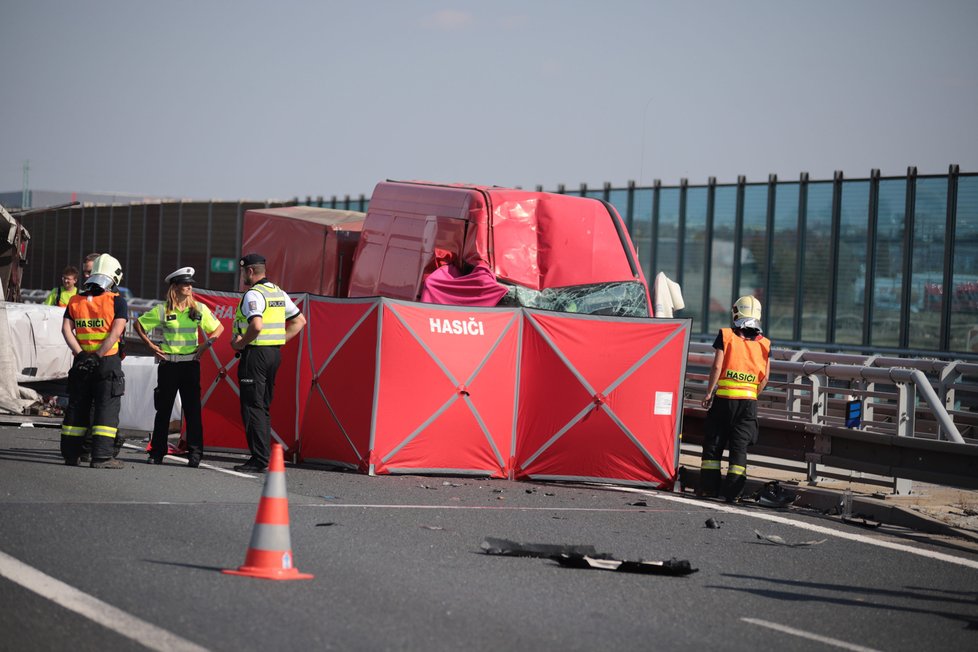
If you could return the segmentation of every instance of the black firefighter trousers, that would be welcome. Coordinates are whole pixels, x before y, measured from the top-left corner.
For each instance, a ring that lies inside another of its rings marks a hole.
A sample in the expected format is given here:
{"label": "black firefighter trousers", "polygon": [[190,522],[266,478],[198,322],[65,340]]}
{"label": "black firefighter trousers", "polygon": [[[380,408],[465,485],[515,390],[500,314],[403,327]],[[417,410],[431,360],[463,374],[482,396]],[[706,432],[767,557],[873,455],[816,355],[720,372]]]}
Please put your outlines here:
{"label": "black firefighter trousers", "polygon": [[[80,457],[86,432],[91,425],[92,435],[92,461],[112,459],[114,452],[114,445],[117,434],[122,397],[125,389],[124,376],[119,354],[102,357],[97,370],[87,373],[78,368],[79,356],[70,370],[68,376],[69,399],[61,429],[61,452],[66,461],[75,461]],[[92,416],[94,404],[94,419]]]}
{"label": "black firefighter trousers", "polygon": [[[757,401],[749,399],[732,399],[717,397],[713,401],[706,418],[702,456],[701,471],[700,493],[709,496],[717,496],[721,494],[728,500],[736,500],[741,494],[746,483],[747,448],[757,442],[758,434],[757,411]],[[720,462],[725,448],[729,448],[728,463],[728,471],[721,490],[720,481],[721,477]]]}

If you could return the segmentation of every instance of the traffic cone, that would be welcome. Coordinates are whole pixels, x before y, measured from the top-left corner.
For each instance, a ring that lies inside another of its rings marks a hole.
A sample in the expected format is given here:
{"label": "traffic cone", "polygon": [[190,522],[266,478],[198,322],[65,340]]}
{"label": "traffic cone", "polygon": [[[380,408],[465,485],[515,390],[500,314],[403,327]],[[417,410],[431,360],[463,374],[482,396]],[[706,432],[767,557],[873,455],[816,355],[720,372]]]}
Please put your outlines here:
{"label": "traffic cone", "polygon": [[271,456],[251,538],[244,565],[235,570],[227,569],[221,572],[228,574],[275,580],[312,579],[314,575],[301,573],[294,567],[290,539],[288,510],[283,451],[281,445],[273,442]]}

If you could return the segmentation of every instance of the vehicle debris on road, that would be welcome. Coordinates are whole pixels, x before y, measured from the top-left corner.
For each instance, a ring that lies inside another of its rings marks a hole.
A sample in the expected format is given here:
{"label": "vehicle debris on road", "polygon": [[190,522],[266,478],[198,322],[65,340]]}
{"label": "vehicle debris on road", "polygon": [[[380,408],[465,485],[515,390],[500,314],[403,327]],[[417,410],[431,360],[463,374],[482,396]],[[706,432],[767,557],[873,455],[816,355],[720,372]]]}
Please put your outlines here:
{"label": "vehicle debris on road", "polygon": [[818,545],[824,543],[827,539],[790,543],[778,535],[765,535],[754,529],[755,536],[759,539],[765,540],[771,543],[788,547],[800,547]]}

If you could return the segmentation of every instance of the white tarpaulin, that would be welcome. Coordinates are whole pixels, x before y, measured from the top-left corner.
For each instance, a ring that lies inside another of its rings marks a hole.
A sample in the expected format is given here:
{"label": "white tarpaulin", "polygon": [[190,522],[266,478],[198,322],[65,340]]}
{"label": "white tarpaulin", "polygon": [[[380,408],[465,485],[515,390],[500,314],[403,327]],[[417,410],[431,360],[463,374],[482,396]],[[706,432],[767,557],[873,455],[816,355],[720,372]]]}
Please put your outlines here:
{"label": "white tarpaulin", "polygon": [[[154,407],[154,390],[157,385],[157,365],[154,357],[144,356],[129,356],[124,359],[122,364],[126,386],[120,413],[119,428],[152,432],[156,411]],[[175,399],[170,421],[180,420],[182,415],[182,404],[178,393]]]}
{"label": "white tarpaulin", "polygon": [[10,347],[13,352],[16,373],[15,379],[19,383],[65,379],[72,363],[72,355],[62,335],[62,325],[65,308],[34,304],[6,303],[7,322]]}
{"label": "white tarpaulin", "polygon": [[0,295],[0,412],[8,412],[12,414],[21,414],[25,408],[33,402],[22,397],[21,393],[15,378],[18,369],[12,349],[11,341],[12,337],[8,325],[8,307],[13,304],[7,303]]}

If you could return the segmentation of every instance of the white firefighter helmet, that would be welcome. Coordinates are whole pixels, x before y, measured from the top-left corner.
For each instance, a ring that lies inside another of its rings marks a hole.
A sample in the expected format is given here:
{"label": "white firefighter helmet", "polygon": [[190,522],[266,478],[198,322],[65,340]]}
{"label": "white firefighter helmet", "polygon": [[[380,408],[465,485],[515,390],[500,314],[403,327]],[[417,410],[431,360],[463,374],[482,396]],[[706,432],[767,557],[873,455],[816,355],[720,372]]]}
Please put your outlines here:
{"label": "white firefighter helmet", "polygon": [[762,310],[760,301],[750,294],[739,298],[734,304],[731,311],[733,325],[738,328],[749,328],[761,331],[761,314]]}
{"label": "white firefighter helmet", "polygon": [[117,259],[108,254],[100,254],[93,262],[92,274],[86,281],[86,285],[95,285],[105,290],[109,290],[120,283],[123,275],[121,265]]}

